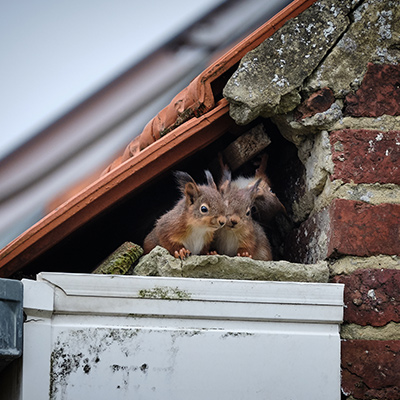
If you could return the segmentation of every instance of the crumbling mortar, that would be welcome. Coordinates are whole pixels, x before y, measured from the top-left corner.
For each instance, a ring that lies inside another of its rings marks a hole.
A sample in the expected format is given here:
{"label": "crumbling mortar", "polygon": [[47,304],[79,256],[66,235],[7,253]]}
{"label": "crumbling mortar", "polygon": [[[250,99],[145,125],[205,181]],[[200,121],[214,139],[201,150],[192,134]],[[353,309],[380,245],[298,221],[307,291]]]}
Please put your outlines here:
{"label": "crumbling mortar", "polygon": [[383,326],[379,326],[379,327],[367,325],[368,326],[363,326],[353,323],[345,323],[341,325],[341,331],[340,333],[342,340],[377,340],[381,341],[396,340],[400,340],[400,324],[392,321]]}
{"label": "crumbling mortar", "polygon": [[336,276],[341,275],[350,275],[358,270],[363,269],[381,269],[379,270],[389,269],[400,270],[400,256],[391,255],[379,255],[377,256],[362,257],[358,256],[348,256],[342,257],[338,259],[334,259],[328,260],[329,269],[330,273],[330,279],[332,279]]}
{"label": "crumbling mortar", "polygon": [[399,130],[400,124],[400,116],[383,115],[375,118],[367,117],[345,117],[341,120],[334,123],[330,128],[331,131],[346,129],[356,129],[375,130],[379,130],[383,132],[394,130]]}

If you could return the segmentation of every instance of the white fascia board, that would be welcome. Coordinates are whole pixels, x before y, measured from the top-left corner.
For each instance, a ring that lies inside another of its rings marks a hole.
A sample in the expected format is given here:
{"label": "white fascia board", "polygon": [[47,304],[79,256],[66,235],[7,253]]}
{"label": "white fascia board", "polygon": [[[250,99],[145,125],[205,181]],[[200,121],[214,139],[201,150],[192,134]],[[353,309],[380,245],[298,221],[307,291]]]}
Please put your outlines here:
{"label": "white fascia board", "polygon": [[176,278],[77,274],[51,273],[40,273],[37,281],[47,282],[55,288],[55,313],[118,315],[166,317],[171,318],[176,316],[206,319],[219,319],[285,321],[324,323],[341,323],[343,316],[343,284],[337,284],[223,280]]}

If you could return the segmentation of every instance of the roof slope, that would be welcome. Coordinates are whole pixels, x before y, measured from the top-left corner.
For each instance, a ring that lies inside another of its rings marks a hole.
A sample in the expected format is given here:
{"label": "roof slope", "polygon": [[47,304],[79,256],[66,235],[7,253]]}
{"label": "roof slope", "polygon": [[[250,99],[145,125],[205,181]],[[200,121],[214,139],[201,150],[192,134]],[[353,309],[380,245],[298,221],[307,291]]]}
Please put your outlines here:
{"label": "roof slope", "polygon": [[72,198],[50,213],[0,251],[0,277],[7,277],[26,266],[32,260],[50,249],[73,232],[87,223],[93,218],[180,161],[208,145],[222,135],[234,122],[229,116],[229,104],[222,96],[222,89],[243,56],[249,51],[255,48],[282,26],[286,21],[295,17],[316,1],[314,0],[295,0],[287,7],[212,64],[196,78],[182,91],[159,113],[149,122],[142,133],[126,147],[124,153],[109,166],[99,179]]}

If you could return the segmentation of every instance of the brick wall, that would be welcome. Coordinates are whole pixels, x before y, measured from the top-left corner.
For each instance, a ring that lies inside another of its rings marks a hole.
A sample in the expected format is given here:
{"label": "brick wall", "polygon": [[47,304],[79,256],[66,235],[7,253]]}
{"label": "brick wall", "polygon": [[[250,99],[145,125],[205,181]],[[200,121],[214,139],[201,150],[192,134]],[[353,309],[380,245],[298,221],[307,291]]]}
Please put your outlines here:
{"label": "brick wall", "polygon": [[[391,400],[400,399],[400,198],[399,194],[400,176],[400,125],[397,117],[400,113],[400,65],[378,65],[370,64],[361,85],[356,92],[348,94],[342,110],[346,119],[346,129],[333,129],[328,132],[332,168],[329,172],[325,187],[315,200],[313,211],[290,236],[287,247],[290,258],[305,262],[312,262],[323,259],[328,260],[331,267],[331,282],[345,283],[345,301],[344,322],[342,328],[342,386],[343,398],[354,399],[380,399]],[[300,112],[304,114],[305,106],[313,100],[314,94],[301,105]],[[378,130],[376,123],[383,116],[380,126]]]}
{"label": "brick wall", "polygon": [[386,0],[319,0],[295,18],[289,21],[264,43],[246,55],[223,91],[230,102],[230,114],[238,124],[244,125],[259,117],[270,117],[283,137],[297,147],[298,163],[291,163],[294,170],[291,180],[278,175],[276,180],[286,185],[283,198],[291,223],[285,234],[282,256],[293,262],[313,263],[326,259],[330,266],[331,282],[344,282],[346,305],[341,333],[343,339],[342,354],[343,399],[400,399],[400,191],[400,9],[398,2]]}

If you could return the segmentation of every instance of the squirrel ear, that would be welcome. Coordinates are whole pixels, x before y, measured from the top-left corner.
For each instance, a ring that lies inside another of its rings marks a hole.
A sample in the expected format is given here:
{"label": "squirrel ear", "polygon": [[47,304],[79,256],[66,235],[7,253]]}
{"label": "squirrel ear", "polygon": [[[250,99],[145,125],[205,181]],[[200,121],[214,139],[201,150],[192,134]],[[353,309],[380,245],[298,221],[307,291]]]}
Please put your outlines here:
{"label": "squirrel ear", "polygon": [[191,183],[195,184],[194,180],[193,179],[188,173],[180,171],[175,171],[174,174],[174,176],[179,187],[183,194],[184,193],[185,193],[186,188],[186,184],[190,182]]}
{"label": "squirrel ear", "polygon": [[211,188],[217,189],[217,187],[214,180],[212,175],[209,170],[206,170],[204,171],[207,179],[207,182],[208,186],[213,187]]}
{"label": "squirrel ear", "polygon": [[262,196],[262,191],[260,187],[259,186],[262,180],[260,177],[250,188],[250,193],[251,197],[253,200],[257,198],[258,197]]}
{"label": "squirrel ear", "polygon": [[198,187],[194,182],[187,182],[185,186],[184,193],[186,197],[190,204],[193,204],[195,201],[199,196],[200,195]]}
{"label": "squirrel ear", "polygon": [[219,188],[220,193],[224,195],[225,194],[230,190],[231,186],[231,172],[227,169],[223,171],[223,176],[222,176]]}

